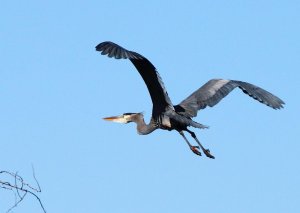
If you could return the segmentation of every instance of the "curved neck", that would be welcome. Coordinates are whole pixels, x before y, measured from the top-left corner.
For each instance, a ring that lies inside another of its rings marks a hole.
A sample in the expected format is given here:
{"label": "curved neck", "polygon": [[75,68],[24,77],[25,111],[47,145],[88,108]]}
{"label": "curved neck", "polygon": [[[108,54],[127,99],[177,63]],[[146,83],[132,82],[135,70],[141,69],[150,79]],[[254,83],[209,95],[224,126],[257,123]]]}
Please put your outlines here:
{"label": "curved neck", "polygon": [[138,116],[133,120],[131,120],[137,124],[137,128],[138,134],[145,135],[150,133],[157,129],[157,128],[152,119],[151,120],[149,124],[146,124],[144,120],[143,116]]}

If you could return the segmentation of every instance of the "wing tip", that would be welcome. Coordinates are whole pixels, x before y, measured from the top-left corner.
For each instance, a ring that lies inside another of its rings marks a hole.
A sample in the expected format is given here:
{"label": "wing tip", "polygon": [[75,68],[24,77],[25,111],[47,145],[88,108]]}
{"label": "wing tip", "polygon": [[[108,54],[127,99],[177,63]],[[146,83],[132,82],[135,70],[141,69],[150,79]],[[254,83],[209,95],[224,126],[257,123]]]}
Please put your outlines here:
{"label": "wing tip", "polygon": [[138,53],[131,51],[128,50],[113,42],[109,41],[105,41],[100,43],[95,47],[96,51],[99,51],[102,55],[106,55],[111,58],[120,59],[130,59],[137,60],[144,59],[144,57]]}
{"label": "wing tip", "polygon": [[271,107],[276,110],[280,110],[284,108],[285,102],[281,101],[283,102],[278,103],[278,105]]}
{"label": "wing tip", "polygon": [[96,51],[102,51],[102,48],[107,45],[110,44],[115,44],[116,46],[116,44],[110,41],[105,41],[100,43],[95,47]]}

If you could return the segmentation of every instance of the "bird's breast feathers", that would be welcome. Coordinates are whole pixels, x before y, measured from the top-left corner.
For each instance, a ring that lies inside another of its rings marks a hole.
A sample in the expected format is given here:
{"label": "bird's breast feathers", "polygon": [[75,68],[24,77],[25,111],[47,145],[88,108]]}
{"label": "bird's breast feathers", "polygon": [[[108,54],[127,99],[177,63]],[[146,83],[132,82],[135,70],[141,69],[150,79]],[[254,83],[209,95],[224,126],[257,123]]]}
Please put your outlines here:
{"label": "bird's breast feathers", "polygon": [[159,128],[164,129],[171,129],[172,127],[170,119],[168,116],[162,116],[158,119],[157,123],[159,127]]}

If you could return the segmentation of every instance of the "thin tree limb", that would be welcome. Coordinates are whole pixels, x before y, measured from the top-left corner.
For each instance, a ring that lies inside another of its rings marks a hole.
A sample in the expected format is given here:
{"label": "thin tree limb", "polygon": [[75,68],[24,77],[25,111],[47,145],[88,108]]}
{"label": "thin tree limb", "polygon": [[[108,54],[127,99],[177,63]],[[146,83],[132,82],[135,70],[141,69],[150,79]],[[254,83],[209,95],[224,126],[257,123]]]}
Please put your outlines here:
{"label": "thin tree limb", "polygon": [[[46,213],[46,211],[43,205],[41,200],[37,194],[41,192],[41,188],[38,181],[37,180],[33,166],[32,165],[33,173],[33,177],[36,183],[37,187],[33,187],[32,185],[25,182],[24,180],[17,172],[15,173],[7,171],[0,171],[0,183],[0,188],[7,190],[9,190],[13,192],[15,196],[15,201],[14,205],[7,210],[7,213],[10,212],[20,204],[28,194],[36,198],[36,199],[39,203],[44,213]],[[10,181],[5,181],[1,179],[2,178],[3,178],[14,179]]]}

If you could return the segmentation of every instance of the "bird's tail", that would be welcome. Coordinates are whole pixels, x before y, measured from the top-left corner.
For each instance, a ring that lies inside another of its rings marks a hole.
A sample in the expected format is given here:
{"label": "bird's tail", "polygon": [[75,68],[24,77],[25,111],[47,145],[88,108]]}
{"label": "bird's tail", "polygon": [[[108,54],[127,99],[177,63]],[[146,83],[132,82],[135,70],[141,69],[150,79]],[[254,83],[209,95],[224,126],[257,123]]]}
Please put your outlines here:
{"label": "bird's tail", "polygon": [[197,128],[204,129],[209,128],[208,126],[198,123],[192,120],[191,118],[183,116],[179,114],[178,114],[174,111],[170,110],[170,111],[165,112],[166,115],[173,119],[178,121],[179,122],[188,125],[186,126],[191,126]]}
{"label": "bird's tail", "polygon": [[192,126],[196,128],[205,129],[209,128],[210,127],[196,122],[194,121],[193,121],[189,124]]}

